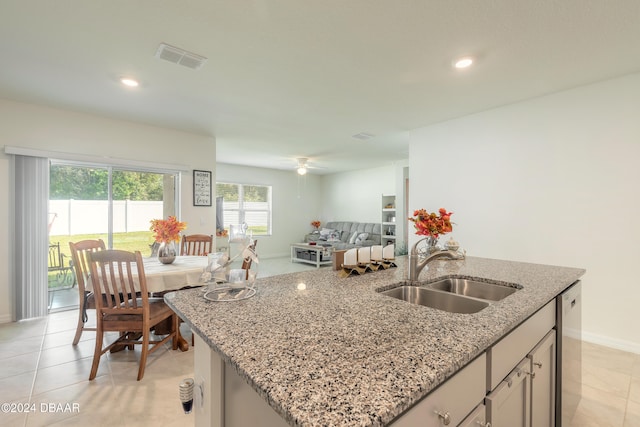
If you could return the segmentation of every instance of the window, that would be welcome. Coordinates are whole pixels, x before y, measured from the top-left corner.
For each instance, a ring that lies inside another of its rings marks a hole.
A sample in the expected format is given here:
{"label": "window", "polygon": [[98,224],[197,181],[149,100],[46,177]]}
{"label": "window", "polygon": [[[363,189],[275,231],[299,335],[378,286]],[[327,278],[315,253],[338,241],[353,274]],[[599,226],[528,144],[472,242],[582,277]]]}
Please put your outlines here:
{"label": "window", "polygon": [[129,170],[106,165],[92,165],[59,161],[52,161],[50,168],[50,186],[49,221],[50,235],[63,242],[63,247],[68,248],[67,240],[77,240],[102,238],[109,247],[131,251],[138,250],[144,255],[150,254],[150,245],[154,242],[150,229],[150,219],[165,218],[170,215],[176,215],[178,195],[176,191],[178,176],[174,171],[142,170]]}
{"label": "window", "polygon": [[224,226],[228,231],[230,224],[239,224],[246,223],[251,231],[253,235],[271,235],[271,186],[253,185],[230,183],[216,183],[216,196],[223,196],[223,206]]}

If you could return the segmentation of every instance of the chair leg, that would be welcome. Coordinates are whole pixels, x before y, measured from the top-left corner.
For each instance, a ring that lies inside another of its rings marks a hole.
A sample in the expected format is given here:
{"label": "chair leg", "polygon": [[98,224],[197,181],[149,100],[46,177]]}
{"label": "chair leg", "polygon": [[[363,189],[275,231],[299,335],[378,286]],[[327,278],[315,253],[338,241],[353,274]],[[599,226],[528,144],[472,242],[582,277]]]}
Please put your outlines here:
{"label": "chair leg", "polygon": [[101,330],[96,333],[96,339],[93,360],[91,370],[89,378],[90,381],[96,377],[99,364],[102,353],[103,338],[103,334]]}
{"label": "chair leg", "polygon": [[142,349],[138,374],[137,380],[139,381],[143,378],[145,370],[147,360],[147,356],[149,351],[150,332],[149,328],[144,328],[142,335]]}
{"label": "chair leg", "polygon": [[175,313],[172,317],[173,328],[172,329],[173,336],[172,339],[172,348],[173,350],[177,350],[178,346],[178,339],[180,335],[180,320],[179,318]]}
{"label": "chair leg", "polygon": [[85,305],[85,301],[80,300],[79,314],[78,321],[75,335],[72,343],[74,346],[77,345],[82,334],[85,322],[86,322],[85,318],[86,314]]}

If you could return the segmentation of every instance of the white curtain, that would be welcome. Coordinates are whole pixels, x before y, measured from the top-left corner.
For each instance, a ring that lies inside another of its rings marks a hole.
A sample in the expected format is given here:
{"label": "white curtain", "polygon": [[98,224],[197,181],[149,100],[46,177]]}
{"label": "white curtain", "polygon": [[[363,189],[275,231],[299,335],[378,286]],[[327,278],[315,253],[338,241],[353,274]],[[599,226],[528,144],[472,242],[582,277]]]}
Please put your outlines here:
{"label": "white curtain", "polygon": [[14,252],[13,283],[15,287],[16,309],[16,320],[38,317],[47,315],[48,303],[48,279],[47,275],[48,255],[48,225],[47,221],[49,188],[49,160],[41,157],[14,155]]}

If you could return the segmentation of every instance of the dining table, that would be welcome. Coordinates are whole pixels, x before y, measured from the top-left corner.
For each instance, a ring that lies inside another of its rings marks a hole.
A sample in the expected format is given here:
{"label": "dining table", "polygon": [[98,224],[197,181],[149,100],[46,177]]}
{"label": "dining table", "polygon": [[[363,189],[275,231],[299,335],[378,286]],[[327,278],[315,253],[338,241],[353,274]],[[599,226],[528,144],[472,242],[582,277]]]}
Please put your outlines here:
{"label": "dining table", "polygon": [[[143,258],[143,262],[148,294],[153,297],[162,297],[165,293],[182,289],[195,287],[204,285],[205,283],[202,279],[202,274],[208,263],[208,256],[177,256],[175,260],[169,264],[164,264],[159,261],[157,257],[149,257]],[[188,351],[189,345],[178,329],[178,347],[182,351]],[[160,324],[156,326],[156,333],[163,335],[168,332],[169,325]],[[137,269],[133,268],[132,275],[136,291],[140,290],[137,273]],[[117,346],[111,351],[114,352],[122,350],[123,346]]]}
{"label": "dining table", "polygon": [[178,290],[187,287],[200,286],[204,284],[202,280],[202,274],[208,263],[208,256],[177,256],[173,263],[167,264],[163,264],[155,257],[143,258],[144,268],[148,292],[152,294]]}
{"label": "dining table", "polygon": [[[208,256],[176,256],[175,260],[169,264],[165,264],[159,261],[157,257],[151,257],[143,258],[144,268],[146,278],[147,290],[150,295],[162,295],[168,292],[204,285],[202,278],[202,274],[208,263]],[[188,343],[181,334],[178,328],[178,348],[182,351],[187,351],[189,347]]]}

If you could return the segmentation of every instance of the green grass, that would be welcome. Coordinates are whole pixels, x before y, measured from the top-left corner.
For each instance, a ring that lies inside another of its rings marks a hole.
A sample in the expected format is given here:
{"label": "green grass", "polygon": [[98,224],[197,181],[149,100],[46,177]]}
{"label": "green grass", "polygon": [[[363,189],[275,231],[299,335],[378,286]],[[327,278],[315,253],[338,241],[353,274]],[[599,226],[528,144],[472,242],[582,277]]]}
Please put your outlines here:
{"label": "green grass", "polygon": [[[113,249],[117,249],[129,251],[140,251],[144,257],[150,255],[150,245],[155,241],[151,231],[138,231],[140,232],[118,233],[113,233]],[[103,239],[106,245],[108,245],[107,234],[87,234],[51,236],[49,240],[54,243],[59,241],[61,252],[70,258],[69,242],[75,242],[90,239]]]}
{"label": "green grass", "polygon": [[[154,241],[153,235],[151,231],[139,231],[141,232],[117,233],[113,233],[113,249],[118,249],[132,252],[137,250],[141,252],[142,256],[150,256],[150,246]],[[49,240],[52,243],[60,242],[60,252],[64,255],[64,266],[70,266],[71,255],[69,247],[69,242],[76,242],[89,239],[103,239],[106,245],[108,245],[107,234],[87,234],[50,236]],[[48,274],[49,288],[69,287],[74,281],[69,279],[62,281],[58,276],[58,272],[53,271]]]}
{"label": "green grass", "polygon": [[265,226],[252,226],[248,228],[252,233],[254,235],[266,235],[267,233],[267,227]]}

